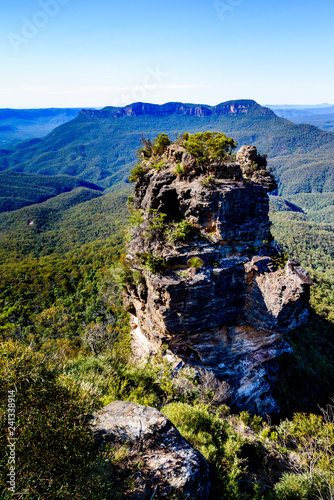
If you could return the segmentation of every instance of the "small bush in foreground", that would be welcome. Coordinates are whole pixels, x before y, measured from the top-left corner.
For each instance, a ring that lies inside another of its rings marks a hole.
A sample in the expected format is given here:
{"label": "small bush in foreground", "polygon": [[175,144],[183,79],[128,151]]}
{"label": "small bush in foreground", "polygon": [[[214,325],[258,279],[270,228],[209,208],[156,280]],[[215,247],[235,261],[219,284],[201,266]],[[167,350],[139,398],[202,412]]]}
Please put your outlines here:
{"label": "small bush in foreground", "polygon": [[58,370],[49,366],[41,353],[35,352],[29,347],[23,346],[16,342],[7,342],[0,345],[0,432],[1,450],[0,461],[3,473],[0,483],[2,489],[6,488],[7,461],[8,427],[6,416],[8,393],[11,389],[15,391],[16,457],[16,468],[18,472],[16,480],[16,490],[24,492],[27,497],[36,498],[46,493],[53,498],[58,498],[60,491],[74,494],[73,486],[94,458],[93,441],[84,416],[100,405],[98,401],[86,391],[67,381],[62,381]]}

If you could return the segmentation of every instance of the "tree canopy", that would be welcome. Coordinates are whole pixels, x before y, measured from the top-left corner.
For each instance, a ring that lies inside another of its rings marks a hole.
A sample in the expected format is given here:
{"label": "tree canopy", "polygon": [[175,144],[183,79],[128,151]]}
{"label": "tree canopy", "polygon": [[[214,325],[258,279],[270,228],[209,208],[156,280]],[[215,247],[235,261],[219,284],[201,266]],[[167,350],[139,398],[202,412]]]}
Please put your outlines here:
{"label": "tree canopy", "polygon": [[196,157],[198,163],[205,164],[211,161],[221,162],[225,160],[229,154],[230,155],[237,145],[233,138],[228,138],[225,134],[218,132],[211,132],[208,131],[204,132],[199,132],[191,135],[187,133],[183,135],[184,142],[183,144],[189,153]]}

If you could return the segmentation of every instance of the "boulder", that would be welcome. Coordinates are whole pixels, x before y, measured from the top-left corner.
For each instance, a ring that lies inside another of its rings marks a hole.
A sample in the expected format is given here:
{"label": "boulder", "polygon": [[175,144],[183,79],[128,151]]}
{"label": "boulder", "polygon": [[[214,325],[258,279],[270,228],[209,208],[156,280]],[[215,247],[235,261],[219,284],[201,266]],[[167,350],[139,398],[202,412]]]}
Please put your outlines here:
{"label": "boulder", "polygon": [[119,401],[111,403],[99,411],[91,422],[91,426],[96,440],[100,444],[111,443],[113,447],[119,445],[127,445],[128,451],[128,459],[134,463],[140,462],[140,468],[135,483],[135,491],[128,498],[139,500],[150,500],[155,492],[154,498],[161,498],[174,493],[182,495],[182,498],[188,498],[194,500],[204,500],[208,498],[210,486],[209,467],[204,457],[190,446],[168,419],[155,408],[147,407],[128,402]]}

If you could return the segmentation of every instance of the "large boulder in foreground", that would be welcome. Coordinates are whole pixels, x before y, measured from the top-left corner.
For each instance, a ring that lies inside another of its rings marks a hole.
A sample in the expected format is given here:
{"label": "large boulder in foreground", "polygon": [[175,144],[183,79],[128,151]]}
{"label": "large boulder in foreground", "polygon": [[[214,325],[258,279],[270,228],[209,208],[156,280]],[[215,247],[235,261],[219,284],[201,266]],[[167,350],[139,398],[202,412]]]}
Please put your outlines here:
{"label": "large boulder in foreground", "polygon": [[98,412],[91,424],[97,442],[101,444],[110,442],[113,446],[126,444],[128,448],[128,458],[136,463],[140,460],[140,474],[135,481],[135,490],[131,498],[138,500],[150,499],[155,491],[155,498],[160,498],[177,492],[190,500],[204,500],[208,498],[210,485],[208,464],[202,455],[191,447],[167,418],[156,409],[139,405],[129,402],[118,401],[108,405]]}

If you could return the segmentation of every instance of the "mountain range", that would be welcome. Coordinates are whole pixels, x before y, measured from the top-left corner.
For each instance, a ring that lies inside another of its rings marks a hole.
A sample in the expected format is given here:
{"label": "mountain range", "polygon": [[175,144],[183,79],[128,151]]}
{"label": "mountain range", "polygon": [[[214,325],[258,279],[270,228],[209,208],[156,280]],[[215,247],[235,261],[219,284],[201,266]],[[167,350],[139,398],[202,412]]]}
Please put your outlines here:
{"label": "mountain range", "polygon": [[334,131],[334,106],[329,105],[321,107],[322,106],[312,108],[306,107],[307,108],[289,107],[284,108],[274,107],[270,107],[278,116],[283,117],[288,119],[294,123],[301,124],[312,124],[324,130]]}
{"label": "mountain range", "polygon": [[294,124],[286,119],[279,117],[270,109],[262,106],[251,100],[237,100],[210,106],[194,104],[170,103],[159,105],[136,103],[121,108],[107,107],[101,110],[81,110],[76,118],[58,127],[45,137],[22,143],[13,148],[4,148],[0,150],[0,171],[7,170],[45,175],[66,175],[78,177],[107,189],[120,182],[126,182],[129,171],[136,161],[136,152],[141,143],[139,138],[143,135],[152,139],[160,132],[165,132],[173,138],[178,134],[186,131],[217,130],[233,137],[240,146],[244,144],[255,144],[260,152],[268,154],[269,163],[274,170],[279,186],[278,194],[285,196],[293,196],[301,193],[314,194],[325,192],[334,192],[334,159],[332,154],[334,147],[334,134],[319,129],[313,125]]}

